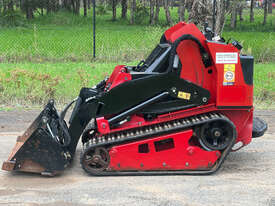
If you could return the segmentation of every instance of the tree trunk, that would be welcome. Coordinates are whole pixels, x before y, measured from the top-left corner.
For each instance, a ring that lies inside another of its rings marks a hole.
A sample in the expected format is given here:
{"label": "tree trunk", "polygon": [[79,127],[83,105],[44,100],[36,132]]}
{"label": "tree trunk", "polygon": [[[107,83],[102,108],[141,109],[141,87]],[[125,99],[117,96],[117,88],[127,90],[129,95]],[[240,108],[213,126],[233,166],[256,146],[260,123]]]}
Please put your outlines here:
{"label": "tree trunk", "polygon": [[254,22],[254,8],[255,0],[251,0],[250,11],[250,22]]}
{"label": "tree trunk", "polygon": [[180,0],[179,2],[178,13],[179,21],[185,21],[185,6],[186,0]]}
{"label": "tree trunk", "polygon": [[88,10],[92,9],[91,8],[91,0],[88,0],[87,5],[88,3],[87,7],[88,5]]}
{"label": "tree trunk", "polygon": [[51,13],[52,8],[51,10],[51,4],[50,0],[47,0],[46,6],[47,4],[46,8],[47,6],[47,14]]}
{"label": "tree trunk", "polygon": [[81,14],[80,13],[80,0],[71,0],[72,9],[74,14],[77,15]]}
{"label": "tree trunk", "polygon": [[266,0],[264,2],[264,16],[263,25],[267,24],[266,23],[268,11],[268,1]]}
{"label": "tree trunk", "polygon": [[212,9],[213,5],[212,0],[208,0],[203,2],[200,0],[194,0],[193,2],[192,0],[192,5],[190,10],[188,20],[190,22],[194,22],[192,23],[196,24],[201,30],[205,24],[206,21],[207,23],[208,21],[209,25],[213,25],[213,13]]}
{"label": "tree trunk", "polygon": [[71,2],[70,4],[69,0],[63,0],[63,6],[62,7],[69,11],[71,11]]}
{"label": "tree trunk", "polygon": [[121,13],[121,17],[122,19],[126,19],[127,17],[127,8],[128,10],[127,4],[127,0],[121,0],[121,6],[122,8]]}
{"label": "tree trunk", "polygon": [[150,18],[149,23],[152,25],[156,24],[155,23],[154,19],[154,15],[155,3],[156,3],[155,0],[150,0]]}
{"label": "tree trunk", "polygon": [[76,9],[75,14],[78,15],[80,14],[80,0],[76,0]]}
{"label": "tree trunk", "polygon": [[241,3],[240,1],[238,10],[239,16],[239,20],[242,21],[243,21],[243,10],[244,6],[242,1]]}
{"label": "tree trunk", "polygon": [[231,17],[231,22],[230,26],[233,30],[234,29],[236,28],[237,20],[237,3],[238,2],[234,1],[232,6]]}
{"label": "tree trunk", "polygon": [[30,6],[27,10],[27,19],[29,20],[34,18],[33,10]]}
{"label": "tree trunk", "polygon": [[15,3],[16,9],[19,9],[20,7],[20,0],[17,0]]}
{"label": "tree trunk", "polygon": [[23,0],[19,0],[19,6],[21,11],[24,12],[24,5],[23,7],[24,1]]}
{"label": "tree trunk", "polygon": [[83,5],[84,17],[87,17],[87,0],[83,0]]}
{"label": "tree trunk", "polygon": [[272,0],[268,0],[268,13],[271,14],[272,12]]}
{"label": "tree trunk", "polygon": [[157,23],[159,22],[159,16],[160,8],[161,0],[156,0],[156,8],[154,16],[154,22]]}
{"label": "tree trunk", "polygon": [[222,31],[224,27],[225,21],[226,5],[226,0],[219,0],[221,1],[217,1],[217,13],[215,19],[216,17],[215,26],[215,30],[213,31],[215,35],[217,35],[221,36]]}
{"label": "tree trunk", "polygon": [[168,0],[164,0],[164,7],[166,18],[166,20],[168,25],[172,25],[173,23],[171,17],[170,11],[169,8],[169,4]]}
{"label": "tree trunk", "polygon": [[14,11],[14,4],[13,0],[10,0],[8,4],[8,6],[7,6],[9,11]]}
{"label": "tree trunk", "polygon": [[5,0],[2,0],[3,13],[6,12],[7,8],[7,6]]}
{"label": "tree trunk", "polygon": [[130,24],[134,24],[135,23],[135,19],[136,5],[136,0],[131,0],[131,13]]}
{"label": "tree trunk", "polygon": [[29,0],[25,0],[24,3],[25,11],[27,20],[28,19],[29,20],[34,18],[33,10],[31,6],[31,2]]}
{"label": "tree trunk", "polygon": [[112,21],[116,21],[117,12],[116,8],[117,4],[117,0],[112,0],[111,4],[112,2]]}

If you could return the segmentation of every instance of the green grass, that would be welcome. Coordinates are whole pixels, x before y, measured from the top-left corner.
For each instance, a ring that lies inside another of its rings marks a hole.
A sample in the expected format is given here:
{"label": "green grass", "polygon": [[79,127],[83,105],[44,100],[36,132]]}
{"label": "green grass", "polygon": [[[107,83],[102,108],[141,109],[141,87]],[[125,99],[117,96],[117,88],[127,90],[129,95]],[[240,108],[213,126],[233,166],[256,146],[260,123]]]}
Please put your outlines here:
{"label": "green grass", "polygon": [[[117,63],[50,63],[44,64],[22,63],[18,64],[6,63],[4,64],[0,64],[0,91],[2,108],[5,105],[43,105],[51,98],[56,99],[57,103],[62,104],[69,101],[77,96],[81,87],[91,87],[103,79],[107,75],[111,73],[116,64]],[[261,107],[260,108],[274,106],[275,98],[275,64],[256,64],[254,74],[254,89],[255,103]],[[129,63],[128,65],[134,64]]]}
{"label": "green grass", "polygon": [[[25,24],[25,27],[5,28],[1,28],[0,33],[0,61],[5,62],[62,62],[89,61],[93,60],[92,55],[92,23],[91,12],[86,19],[84,16],[77,16],[64,12],[60,12],[46,16],[38,16],[33,20]],[[167,28],[165,25],[165,18],[164,11],[161,9],[160,18],[160,22],[158,26],[148,26],[148,17],[144,17],[144,24],[140,25],[129,25],[129,21],[119,19],[120,12],[118,9],[118,21],[111,22],[111,11],[105,15],[97,16],[97,29],[96,48],[97,60],[101,62],[127,61],[136,61],[145,57],[158,42],[162,34]],[[261,24],[262,20],[262,16],[256,14],[254,23],[249,23],[247,11],[245,14],[245,20],[238,24],[237,28],[233,31],[226,25],[223,35],[227,39],[232,38],[244,43],[244,50],[252,53],[255,57],[256,62],[263,62],[270,61],[275,62],[275,51],[274,47],[275,43],[275,26],[271,19],[275,19],[275,14],[269,16],[267,24],[264,28]],[[177,7],[171,10],[174,22],[177,22]]]}
{"label": "green grass", "polygon": [[[38,16],[30,22],[24,22],[24,26],[20,27],[1,28],[0,33],[0,84],[0,108],[7,108],[7,105],[40,105],[44,103],[50,98],[56,99],[58,103],[63,104],[78,95],[80,88],[84,86],[92,86],[102,79],[111,72],[116,64],[131,64],[145,58],[158,42],[163,32],[167,29],[164,11],[161,9],[159,26],[148,26],[148,17],[144,17],[144,25],[130,25],[128,21],[119,19],[114,22],[110,21],[112,12],[97,17],[97,36],[96,59],[92,59],[92,23],[91,12],[87,18],[62,12],[45,16]],[[235,39],[241,42],[244,47],[243,52],[254,56],[257,63],[255,67],[255,102],[262,107],[268,107],[275,103],[275,63],[275,38],[275,12],[268,16],[267,25],[262,27],[262,16],[255,9],[255,22],[251,23],[246,9],[244,22],[238,22],[236,30],[229,29],[229,17],[222,36],[228,39]],[[177,8],[171,10],[173,21],[177,23]],[[118,9],[118,18],[120,11]]]}
{"label": "green grass", "polygon": [[257,64],[255,65],[254,76],[254,93],[255,99],[254,97],[254,102],[258,107],[270,109],[271,108],[275,109],[275,64]]}
{"label": "green grass", "polygon": [[242,51],[243,53],[253,55],[255,59],[256,62],[264,63],[265,62],[275,62],[275,32],[224,32],[223,35],[226,39],[232,38],[238,40],[243,46],[244,47]]}
{"label": "green grass", "polygon": [[63,103],[72,99],[78,95],[80,88],[84,86],[91,87],[104,78],[107,74],[111,72],[116,64],[112,63],[58,63],[36,64],[30,63],[12,64],[6,63],[8,64],[0,64],[0,86],[1,102],[6,105],[11,104],[15,105],[18,104],[41,104],[52,98],[56,99],[59,102]]}

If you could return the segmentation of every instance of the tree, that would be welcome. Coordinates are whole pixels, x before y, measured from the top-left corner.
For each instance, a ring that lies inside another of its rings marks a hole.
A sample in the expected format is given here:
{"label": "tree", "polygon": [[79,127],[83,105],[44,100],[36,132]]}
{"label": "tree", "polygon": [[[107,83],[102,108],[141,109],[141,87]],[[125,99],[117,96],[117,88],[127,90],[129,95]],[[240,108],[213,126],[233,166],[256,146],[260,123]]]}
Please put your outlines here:
{"label": "tree", "polygon": [[156,8],[154,16],[154,22],[157,23],[159,22],[159,16],[160,8],[161,0],[156,0],[156,6],[155,10]]}
{"label": "tree", "polygon": [[185,8],[186,0],[180,0],[179,2],[178,13],[179,21],[184,21],[185,19]]}
{"label": "tree", "polygon": [[9,1],[7,6],[9,11],[13,12],[14,10],[14,2],[15,1],[11,0]]}
{"label": "tree", "polygon": [[255,1],[253,0],[251,0],[250,9],[250,22],[254,22],[254,9]]}
{"label": "tree", "polygon": [[212,0],[206,0],[203,2],[199,0],[194,0],[191,7],[189,15],[188,21],[191,22],[195,23],[198,27],[202,27],[207,21],[210,25],[214,25],[212,23],[213,19],[212,18],[213,14],[212,10],[213,6]]}
{"label": "tree", "polygon": [[213,31],[216,35],[220,35],[223,29],[225,22],[225,17],[227,4],[227,0],[216,0],[216,6],[215,4],[216,10],[216,11],[213,17],[213,12],[214,4],[213,6],[214,1],[210,0],[206,0],[202,1],[198,0],[194,0],[191,5],[189,9],[190,10],[189,15],[189,17],[188,21],[197,24],[198,27],[202,29],[206,21],[209,25],[213,26],[214,25]]}
{"label": "tree", "polygon": [[127,8],[128,10],[127,0],[121,0],[121,6],[122,8],[121,13],[121,17],[122,19],[126,19],[127,17]]}
{"label": "tree", "polygon": [[83,7],[84,17],[88,16],[87,15],[87,0],[83,0]]}
{"label": "tree", "polygon": [[117,11],[116,13],[116,8],[118,1],[119,0],[111,0],[112,8],[112,21],[116,21]]}
{"label": "tree", "polygon": [[246,2],[242,1],[240,1],[239,3],[238,1],[238,6],[239,20],[242,21],[243,21],[243,10],[245,6]]}
{"label": "tree", "polygon": [[49,14],[52,10],[51,4],[51,0],[47,0],[46,3],[47,14]]}
{"label": "tree", "polygon": [[264,16],[263,25],[267,24],[266,23],[268,11],[268,1],[266,0],[264,2]]}
{"label": "tree", "polygon": [[215,23],[215,27],[214,31],[213,31],[215,35],[221,35],[222,31],[224,27],[225,22],[226,6],[227,0],[219,0],[218,2],[217,0],[216,6],[217,10],[216,8]]}
{"label": "tree", "polygon": [[134,24],[135,20],[136,5],[136,0],[131,0],[131,14],[130,23],[133,24]]}
{"label": "tree", "polygon": [[235,29],[237,24],[237,4],[238,4],[237,0],[234,0],[232,3],[231,16],[231,20],[230,27],[233,29]]}
{"label": "tree", "polygon": [[270,13],[271,15],[272,11],[272,0],[268,0],[268,13]]}
{"label": "tree", "polygon": [[88,0],[88,10],[92,9],[91,8],[91,4],[92,2],[91,1],[93,0]]}
{"label": "tree", "polygon": [[80,0],[71,0],[72,10],[74,14],[79,15],[80,13]]}
{"label": "tree", "polygon": [[63,0],[62,5],[62,7],[71,12],[72,10],[72,6],[71,8],[72,4],[71,6],[71,1],[69,0]]}
{"label": "tree", "polygon": [[149,22],[152,26],[153,25],[155,24],[154,13],[155,6],[156,2],[155,0],[150,0],[150,18]]}
{"label": "tree", "polygon": [[163,4],[164,3],[163,7],[164,5],[165,14],[166,16],[166,20],[168,25],[172,25],[173,23],[170,12],[169,8],[169,4],[168,0],[164,0]]}

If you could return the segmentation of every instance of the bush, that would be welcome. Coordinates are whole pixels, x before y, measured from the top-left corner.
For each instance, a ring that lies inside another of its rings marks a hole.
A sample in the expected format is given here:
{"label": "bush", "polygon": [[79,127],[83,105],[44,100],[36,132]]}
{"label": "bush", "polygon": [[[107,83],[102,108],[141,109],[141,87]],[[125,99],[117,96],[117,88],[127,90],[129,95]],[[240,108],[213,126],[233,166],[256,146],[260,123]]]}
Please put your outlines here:
{"label": "bush", "polygon": [[136,8],[136,12],[134,17],[135,19],[135,23],[138,24],[143,24],[146,20],[147,22],[147,18],[144,17],[147,17],[149,14],[149,9],[141,3],[139,2],[138,1]]}
{"label": "bush", "polygon": [[96,6],[96,14],[100,15],[104,15],[108,13],[108,8],[106,4],[100,4]]}
{"label": "bush", "polygon": [[21,13],[17,11],[8,10],[4,12],[0,15],[0,25],[3,27],[14,27],[25,26],[26,23],[24,18],[22,14]]}

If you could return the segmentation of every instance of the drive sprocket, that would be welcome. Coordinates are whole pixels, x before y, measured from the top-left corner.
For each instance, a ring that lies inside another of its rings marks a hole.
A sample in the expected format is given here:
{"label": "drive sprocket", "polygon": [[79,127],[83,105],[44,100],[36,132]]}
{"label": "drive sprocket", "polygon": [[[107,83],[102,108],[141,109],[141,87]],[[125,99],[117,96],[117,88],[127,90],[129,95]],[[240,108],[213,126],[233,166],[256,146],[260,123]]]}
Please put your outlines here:
{"label": "drive sprocket", "polygon": [[81,156],[81,159],[80,159],[82,167],[87,173],[96,175],[101,172],[105,170],[108,166],[110,162],[110,157],[108,151],[103,147],[98,147],[96,148],[87,148]]}

